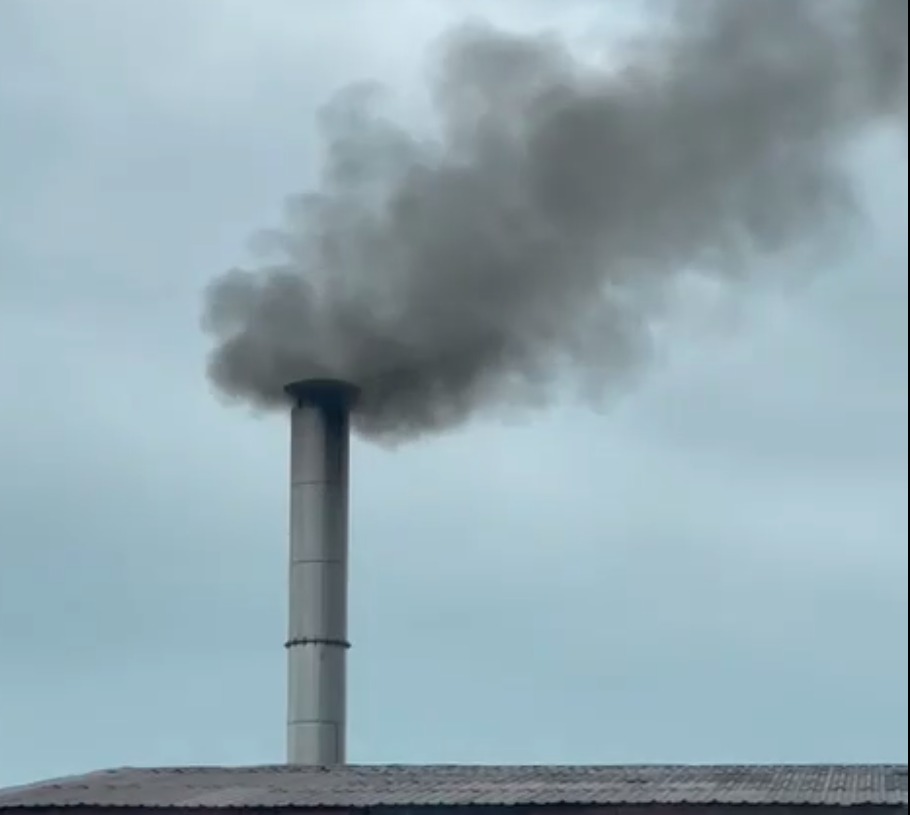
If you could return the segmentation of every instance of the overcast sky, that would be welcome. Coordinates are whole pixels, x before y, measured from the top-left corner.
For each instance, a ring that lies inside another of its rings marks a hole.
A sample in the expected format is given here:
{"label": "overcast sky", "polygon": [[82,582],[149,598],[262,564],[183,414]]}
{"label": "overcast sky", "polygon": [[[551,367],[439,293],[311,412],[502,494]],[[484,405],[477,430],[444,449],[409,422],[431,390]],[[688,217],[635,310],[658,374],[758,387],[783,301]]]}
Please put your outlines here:
{"label": "overcast sky", "polygon": [[[859,146],[853,159],[864,206],[847,250],[808,277],[770,268],[759,284],[685,300],[641,382],[604,411],[568,404],[544,413],[478,420],[464,430],[391,451],[356,443],[353,451],[350,760],[354,762],[841,762],[907,760],[907,166],[905,143],[880,134]],[[284,755],[287,473],[287,432],[281,417],[257,418],[218,402],[203,374],[207,340],[199,331],[200,292],[209,278],[246,259],[249,235],[277,221],[285,195],[307,188],[316,170],[313,112],[339,85],[368,76],[392,83],[402,116],[422,121],[421,82],[427,43],[448,24],[484,4],[430,0],[316,3],[242,0],[4,0],[0,5],[0,785],[111,766],[280,762]],[[597,17],[594,3],[499,0],[493,20],[515,27],[560,26],[581,36],[631,22],[623,11]]]}

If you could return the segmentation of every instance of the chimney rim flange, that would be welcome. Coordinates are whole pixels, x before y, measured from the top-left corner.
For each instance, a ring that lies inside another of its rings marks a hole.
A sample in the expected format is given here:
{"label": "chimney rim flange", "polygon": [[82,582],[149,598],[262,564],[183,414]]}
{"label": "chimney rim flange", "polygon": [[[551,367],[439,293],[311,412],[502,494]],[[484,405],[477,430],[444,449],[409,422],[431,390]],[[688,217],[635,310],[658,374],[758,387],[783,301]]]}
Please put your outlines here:
{"label": "chimney rim flange", "polygon": [[354,383],[338,378],[320,377],[322,378],[309,378],[293,381],[284,386],[285,393],[292,398],[297,405],[308,405],[324,407],[338,407],[351,408],[356,402],[361,391]]}

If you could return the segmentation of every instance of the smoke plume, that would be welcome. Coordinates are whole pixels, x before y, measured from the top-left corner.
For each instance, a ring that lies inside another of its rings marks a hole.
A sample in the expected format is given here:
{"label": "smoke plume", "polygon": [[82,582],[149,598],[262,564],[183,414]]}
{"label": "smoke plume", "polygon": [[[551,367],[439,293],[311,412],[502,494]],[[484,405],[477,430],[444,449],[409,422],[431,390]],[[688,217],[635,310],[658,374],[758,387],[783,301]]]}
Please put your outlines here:
{"label": "smoke plume", "polygon": [[577,58],[556,36],[517,36],[477,25],[461,27],[444,36],[434,62],[431,89],[437,115],[432,140],[381,117],[374,87],[345,89],[324,108],[319,121],[327,152],[317,190],[290,199],[283,228],[262,234],[260,244],[272,260],[261,268],[230,271],[214,281],[206,295],[204,325],[216,341],[208,373],[221,392],[260,407],[284,406],[283,384],[313,375],[350,379],[364,389],[354,422],[362,433],[393,440],[457,425],[486,405],[545,402],[557,376],[572,374],[586,386],[608,387],[643,358],[652,296],[692,267],[735,278],[749,254],[784,251],[810,238],[849,205],[851,191],[837,152],[865,127],[889,120],[906,127],[907,0],[681,0],[670,23],[623,52],[623,65],[599,68]]}

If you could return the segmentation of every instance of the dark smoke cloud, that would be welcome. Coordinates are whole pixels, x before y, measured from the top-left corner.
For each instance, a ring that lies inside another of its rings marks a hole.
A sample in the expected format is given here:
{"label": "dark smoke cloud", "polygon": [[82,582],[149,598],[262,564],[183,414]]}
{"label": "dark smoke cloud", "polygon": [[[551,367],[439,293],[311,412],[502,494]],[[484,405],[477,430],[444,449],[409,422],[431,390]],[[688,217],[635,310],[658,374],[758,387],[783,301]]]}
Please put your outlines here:
{"label": "dark smoke cloud", "polygon": [[653,296],[693,265],[726,276],[738,276],[745,255],[793,248],[847,209],[851,193],[837,151],[863,127],[890,119],[906,126],[907,0],[682,0],[671,25],[629,51],[624,66],[597,69],[579,60],[555,37],[516,36],[480,26],[463,26],[443,38],[431,84],[440,126],[434,141],[415,135],[378,115],[375,88],[346,89],[323,110],[320,122],[327,149],[319,188],[289,201],[285,226],[260,237],[275,263],[253,270],[233,270],[215,281],[207,293],[204,324],[216,341],[209,374],[222,392],[261,407],[283,405],[282,384],[309,376],[338,376],[360,383],[364,394],[355,420],[362,433],[392,440],[457,425],[483,406],[545,402],[556,378],[573,372],[584,385],[608,387],[642,359]]}

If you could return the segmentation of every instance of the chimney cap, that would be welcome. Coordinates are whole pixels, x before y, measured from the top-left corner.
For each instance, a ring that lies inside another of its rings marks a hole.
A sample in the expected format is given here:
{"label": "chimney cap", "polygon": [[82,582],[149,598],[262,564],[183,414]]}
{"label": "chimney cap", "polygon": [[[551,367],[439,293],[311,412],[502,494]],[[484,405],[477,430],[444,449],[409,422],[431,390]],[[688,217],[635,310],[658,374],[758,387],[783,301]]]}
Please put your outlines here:
{"label": "chimney cap", "polygon": [[352,383],[341,379],[331,378],[311,378],[296,381],[285,385],[284,390],[299,406],[305,404],[324,407],[332,406],[348,408],[355,402],[361,390]]}

